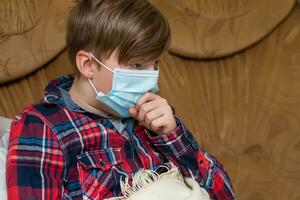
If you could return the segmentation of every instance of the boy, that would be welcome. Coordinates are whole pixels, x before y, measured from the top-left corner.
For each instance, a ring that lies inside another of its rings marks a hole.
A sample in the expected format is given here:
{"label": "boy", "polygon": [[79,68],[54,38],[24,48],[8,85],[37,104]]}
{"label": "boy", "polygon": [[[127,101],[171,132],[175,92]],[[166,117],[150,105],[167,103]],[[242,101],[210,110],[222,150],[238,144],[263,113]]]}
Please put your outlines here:
{"label": "boy", "polygon": [[51,82],[45,90],[45,97],[40,103],[26,108],[12,125],[7,163],[7,178],[8,198],[16,200],[23,199],[103,199],[122,196],[120,181],[125,179],[130,180],[136,172],[142,169],[163,173],[165,168],[159,166],[171,164],[176,166],[185,177],[193,177],[209,194],[211,199],[235,199],[228,175],[216,160],[200,148],[195,140],[180,120],[175,116],[166,100],[157,95],[158,63],[160,56],[167,50],[170,39],[170,31],[168,23],[162,14],[146,0],[82,0],[72,10],[69,17],[67,32],[67,45],[71,62],[77,69],[75,76],[65,76]]}

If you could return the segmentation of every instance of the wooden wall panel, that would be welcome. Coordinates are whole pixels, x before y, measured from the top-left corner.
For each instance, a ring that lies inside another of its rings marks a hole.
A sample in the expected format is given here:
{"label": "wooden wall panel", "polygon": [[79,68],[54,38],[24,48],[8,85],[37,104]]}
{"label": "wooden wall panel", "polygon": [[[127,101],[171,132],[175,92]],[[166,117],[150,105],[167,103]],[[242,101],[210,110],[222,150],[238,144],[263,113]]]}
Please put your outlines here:
{"label": "wooden wall panel", "polygon": [[18,114],[25,107],[32,103],[36,102],[42,98],[44,89],[47,85],[49,81],[55,78],[65,74],[73,73],[74,69],[73,68],[68,60],[68,56],[66,51],[63,51],[52,61],[43,67],[36,71],[23,78],[4,84],[0,84],[0,116],[12,117]]}
{"label": "wooden wall panel", "polygon": [[203,147],[216,156],[222,161],[232,177],[239,199],[296,199],[300,199],[300,85],[300,8],[295,8],[289,18],[265,39],[256,45],[240,53],[233,56],[217,60],[190,60],[170,55],[165,55],[161,68],[161,92],[176,109],[178,114],[192,131]]}
{"label": "wooden wall panel", "polygon": [[[290,16],[273,32],[261,42],[244,51],[227,58],[215,60],[189,60],[168,54],[163,57],[160,69],[160,94],[168,99],[187,126],[194,134],[199,143],[207,150],[221,160],[231,177],[238,199],[251,200],[284,200],[300,200],[300,78],[300,8],[295,8]],[[28,103],[35,102],[42,97],[42,91],[50,79],[74,71],[67,60],[67,55],[65,51],[52,62],[40,70],[24,78],[14,82],[0,85],[0,115],[11,117],[17,114]]]}

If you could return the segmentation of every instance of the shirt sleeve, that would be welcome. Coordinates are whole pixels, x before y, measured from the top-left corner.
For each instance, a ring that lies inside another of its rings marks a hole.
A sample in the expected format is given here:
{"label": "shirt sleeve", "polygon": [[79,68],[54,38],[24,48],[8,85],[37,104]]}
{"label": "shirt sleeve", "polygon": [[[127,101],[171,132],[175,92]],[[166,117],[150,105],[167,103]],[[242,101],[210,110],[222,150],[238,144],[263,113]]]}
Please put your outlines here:
{"label": "shirt sleeve", "polygon": [[162,154],[179,167],[184,176],[192,177],[198,182],[200,186],[205,188],[208,192],[210,194],[210,198],[216,200],[230,200],[235,199],[235,197],[231,181],[227,173],[224,169],[222,165],[212,156],[202,149],[198,144],[192,135],[189,131],[184,125],[179,118],[176,117],[177,124],[178,126],[174,130],[167,134],[163,135],[156,135],[155,133],[148,131],[148,136],[151,142]]}
{"label": "shirt sleeve", "polygon": [[63,187],[63,175],[65,163],[63,151],[62,151],[57,138],[50,127],[45,124],[38,116],[33,115],[23,114],[19,119],[14,121],[12,124],[9,140],[9,145],[7,158],[6,177],[8,199],[19,200],[49,200],[62,199]]}

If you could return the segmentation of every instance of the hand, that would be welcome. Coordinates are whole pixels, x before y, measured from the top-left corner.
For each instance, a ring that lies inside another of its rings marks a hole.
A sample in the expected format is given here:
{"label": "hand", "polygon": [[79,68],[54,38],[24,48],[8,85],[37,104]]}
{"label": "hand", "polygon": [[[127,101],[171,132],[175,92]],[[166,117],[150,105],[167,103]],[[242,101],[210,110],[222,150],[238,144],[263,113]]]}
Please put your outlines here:
{"label": "hand", "polygon": [[153,93],[148,92],[140,98],[137,102],[135,107],[129,109],[129,113],[130,113],[132,117],[139,121],[139,124],[154,132],[159,135],[166,134],[175,129],[176,127],[176,121],[171,108],[166,99],[163,98]]}

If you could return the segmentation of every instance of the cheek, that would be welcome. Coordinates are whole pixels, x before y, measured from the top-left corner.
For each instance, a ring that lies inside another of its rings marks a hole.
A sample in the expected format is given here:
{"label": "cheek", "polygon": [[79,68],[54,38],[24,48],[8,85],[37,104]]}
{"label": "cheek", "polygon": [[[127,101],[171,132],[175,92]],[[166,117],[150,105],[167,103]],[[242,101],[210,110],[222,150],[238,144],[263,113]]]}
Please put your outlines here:
{"label": "cheek", "polygon": [[101,91],[106,94],[111,90],[112,86],[112,74],[106,73],[101,73],[97,78],[98,82],[97,80],[97,85],[96,87]]}

